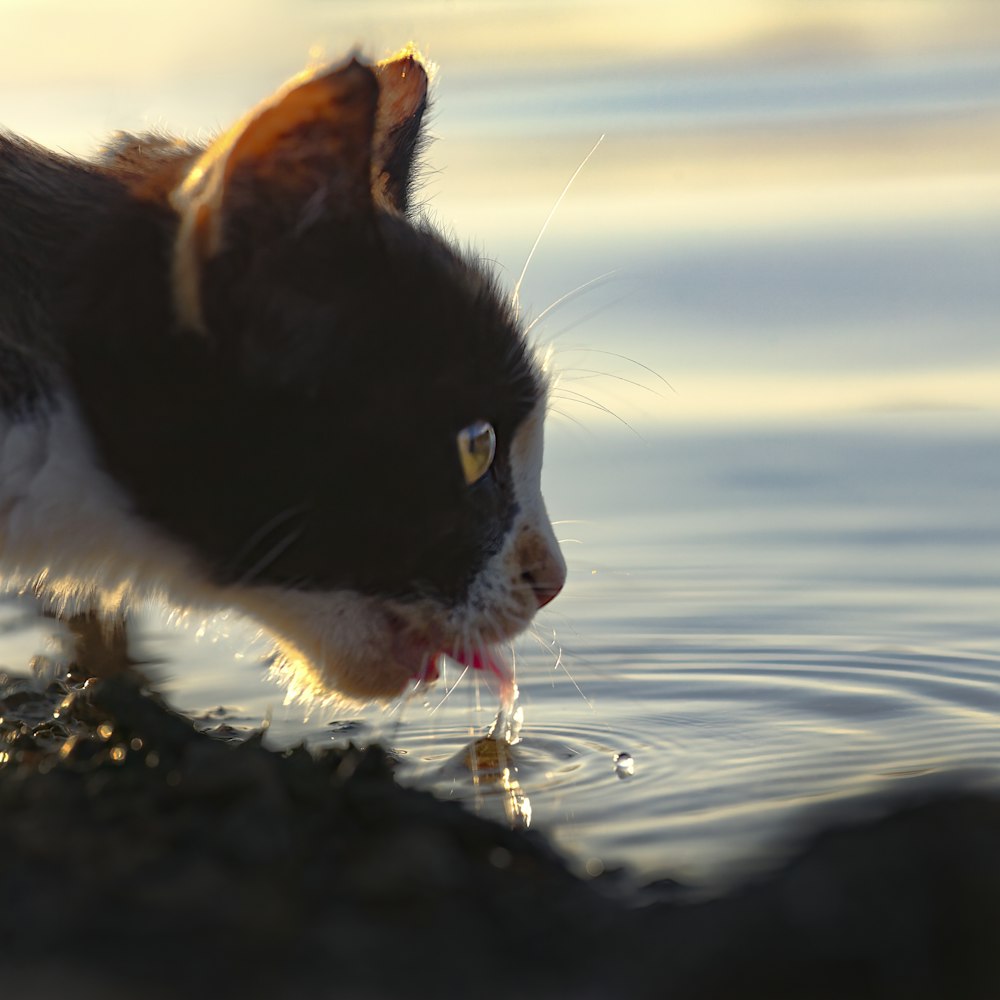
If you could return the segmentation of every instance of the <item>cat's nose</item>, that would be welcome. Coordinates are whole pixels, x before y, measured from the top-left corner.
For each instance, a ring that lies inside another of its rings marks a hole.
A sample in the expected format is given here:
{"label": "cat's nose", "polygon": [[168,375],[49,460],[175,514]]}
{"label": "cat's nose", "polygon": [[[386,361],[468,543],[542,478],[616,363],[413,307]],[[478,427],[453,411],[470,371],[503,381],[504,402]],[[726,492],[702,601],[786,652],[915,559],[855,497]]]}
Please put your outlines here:
{"label": "cat's nose", "polygon": [[532,589],[539,609],[547,605],[560,593],[564,586],[566,577],[565,566],[562,560],[554,561],[550,559],[544,563],[522,573],[522,580]]}
{"label": "cat's nose", "polygon": [[530,590],[538,608],[544,607],[560,593],[566,581],[566,564],[550,526],[546,523],[541,527],[525,527],[519,535],[515,550],[516,565],[520,571],[520,580],[523,587]]}

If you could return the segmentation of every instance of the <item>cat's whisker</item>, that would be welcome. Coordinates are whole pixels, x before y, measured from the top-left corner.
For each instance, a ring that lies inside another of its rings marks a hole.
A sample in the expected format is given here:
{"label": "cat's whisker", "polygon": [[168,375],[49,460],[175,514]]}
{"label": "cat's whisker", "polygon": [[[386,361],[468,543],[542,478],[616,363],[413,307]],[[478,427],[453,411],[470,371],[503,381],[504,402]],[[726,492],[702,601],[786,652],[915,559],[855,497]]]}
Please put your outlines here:
{"label": "cat's whisker", "polygon": [[511,679],[516,685],[517,675],[517,658],[515,649],[512,642],[508,644],[511,657]]}
{"label": "cat's whisker", "polygon": [[609,281],[621,272],[622,268],[614,268],[585,282],[558,298],[547,307],[538,313],[525,329],[525,335],[529,334],[539,322],[562,305],[588,291],[592,290]]}
{"label": "cat's whisker", "polygon": [[516,314],[520,316],[520,290],[533,257],[550,223],[577,177],[587,164],[605,138],[605,134],[602,134],[570,177],[546,218],[528,254],[514,288],[512,295],[512,301]]}
{"label": "cat's whisker", "polygon": [[[481,679],[478,671],[473,674],[474,708],[476,719],[482,711],[482,704],[480,683]],[[476,726],[470,726],[470,735],[475,735],[476,730]],[[474,782],[478,784],[478,778],[474,774]]]}
{"label": "cat's whisker", "polygon": [[394,748],[399,741],[399,735],[404,722],[404,711],[412,699],[416,696],[418,685],[414,685],[407,691],[399,696],[390,708],[386,710],[384,717],[392,721],[388,731],[388,743],[390,748]]}
{"label": "cat's whisker", "polygon": [[530,633],[537,643],[545,650],[556,654],[556,658],[552,668],[553,672],[561,670],[590,709],[595,711],[595,706],[592,700],[586,695],[569,670],[565,663],[563,647],[558,642],[555,632],[552,633],[552,642],[550,643],[543,639],[536,628],[531,628]]}
{"label": "cat's whisker", "polygon": [[591,428],[582,421],[563,411],[550,406],[549,412],[554,416],[567,420],[586,432],[591,433]]}
{"label": "cat's whisker", "polygon": [[605,302],[558,330],[546,339],[546,344],[551,345],[558,340],[579,327],[588,323],[596,317],[622,303],[628,297],[623,295]]}
{"label": "cat's whisker", "polygon": [[550,393],[551,398],[560,399],[565,402],[569,402],[594,408],[616,419],[630,430],[641,440],[645,440],[641,434],[625,419],[606,406],[586,395],[564,387],[557,387],[554,392]]}
{"label": "cat's whisker", "polygon": [[555,386],[550,394],[550,398],[560,399],[558,400],[573,402],[582,401],[610,412],[610,411],[591,396],[584,393],[579,390],[571,388],[560,383]]}
{"label": "cat's whisker", "polygon": [[560,648],[557,662],[554,669],[561,668],[563,672],[588,707],[592,711],[596,710],[593,702],[585,693],[573,675],[569,670],[564,661],[562,648]]}
{"label": "cat's whisker", "polygon": [[385,717],[390,718],[395,716],[390,733],[390,746],[395,746],[398,742],[400,732],[404,724],[406,710],[414,699],[419,696],[423,697],[429,686],[424,677],[418,677],[414,683],[408,686],[394,701],[391,707],[386,710]]}
{"label": "cat's whisker", "polygon": [[627,362],[646,371],[665,385],[669,389],[676,394],[677,391],[673,385],[658,372],[654,369],[628,356],[615,352],[602,349],[579,347],[567,347],[562,349],[563,353],[575,352],[588,353],[594,353],[616,358]]}
{"label": "cat's whisker", "polygon": [[230,562],[234,567],[238,566],[248,555],[274,531],[281,527],[291,519],[305,513],[308,509],[308,505],[304,502],[289,507],[268,519],[257,529],[250,536],[231,558]]}
{"label": "cat's whisker", "polygon": [[299,527],[290,532],[277,543],[249,569],[244,573],[240,580],[243,585],[252,581],[271,565],[290,547],[301,537],[305,528]]}
{"label": "cat's whisker", "polygon": [[569,381],[586,381],[598,378],[607,378],[616,380],[643,390],[663,399],[663,394],[649,386],[639,382],[614,373],[597,370],[580,368],[561,368],[559,377],[564,378],[569,373],[579,372],[584,374],[564,380]]}
{"label": "cat's whisker", "polygon": [[438,702],[427,714],[434,715],[445,703],[460,684],[468,672],[470,668],[466,666],[452,685],[446,689],[444,696]]}

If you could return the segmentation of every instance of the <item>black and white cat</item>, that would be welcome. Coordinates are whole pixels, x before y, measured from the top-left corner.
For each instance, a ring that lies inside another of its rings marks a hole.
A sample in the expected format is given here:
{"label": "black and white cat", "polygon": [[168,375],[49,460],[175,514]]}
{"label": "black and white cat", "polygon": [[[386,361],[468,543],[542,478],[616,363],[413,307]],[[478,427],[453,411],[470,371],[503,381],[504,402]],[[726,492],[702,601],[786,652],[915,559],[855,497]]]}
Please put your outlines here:
{"label": "black and white cat", "polygon": [[231,606],[254,617],[274,636],[293,692],[364,699],[394,696],[415,679],[432,680],[441,654],[504,675],[507,669],[491,648],[520,632],[563,585],[566,571],[539,492],[546,377],[532,356],[511,304],[479,262],[459,253],[410,210],[409,197],[427,97],[428,75],[418,54],[410,49],[374,66],[358,60],[296,78],[206,148],[160,136],[119,135],[96,162],[75,161],[0,132],[0,571],[7,586],[34,589],[61,610],[90,605],[114,615],[136,598],[156,595],[186,606]]}

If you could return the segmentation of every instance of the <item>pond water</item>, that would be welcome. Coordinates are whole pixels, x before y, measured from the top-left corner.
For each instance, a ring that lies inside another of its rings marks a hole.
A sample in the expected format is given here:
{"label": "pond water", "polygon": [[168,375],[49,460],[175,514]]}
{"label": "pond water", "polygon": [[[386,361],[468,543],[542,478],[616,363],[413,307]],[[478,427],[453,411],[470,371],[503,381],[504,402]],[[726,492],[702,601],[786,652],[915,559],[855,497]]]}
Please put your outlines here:
{"label": "pond water", "polygon": [[[971,19],[980,5],[926,3],[905,31],[846,3],[828,24],[798,23],[785,5],[745,4],[760,16],[715,35],[636,3],[652,37],[626,40],[600,5],[584,5],[596,39],[575,37],[546,62],[524,41],[490,49],[485,28],[506,23],[501,11],[432,4],[440,78],[428,194],[435,217],[503,265],[511,285],[561,189],[602,133],[608,134],[559,208],[529,268],[522,295],[530,316],[596,278],[532,330],[559,374],[548,434],[544,490],[571,568],[567,588],[516,647],[523,722],[506,786],[471,780],[465,748],[492,723],[498,700],[481,679],[452,672],[437,686],[387,710],[352,712],[286,706],[267,674],[253,625],[222,614],[204,620],[149,607],[137,619],[136,639],[174,705],[211,723],[255,728],[268,718],[274,744],[379,738],[399,752],[402,778],[550,833],[583,871],[618,865],[708,886],[778,843],[803,815],[865,793],[960,769],[988,782],[1000,775],[1000,336],[1000,79],[996,23]],[[261,70],[213,87],[231,62],[181,75],[183,39],[174,39],[152,81],[125,57],[109,71],[80,56],[76,78],[47,83],[50,112],[3,92],[0,120],[52,143],[83,150],[119,109],[118,126],[139,127],[153,108],[184,129],[226,121],[273,85],[274,51]],[[44,647],[52,630],[13,604],[4,609],[0,663],[15,668]],[[399,32],[345,4],[345,34],[391,45],[422,32],[413,4],[386,4]],[[332,4],[293,4],[297,18],[276,43],[291,72],[304,42],[329,38]],[[262,3],[254,50],[263,52],[273,7]],[[563,5],[518,10],[548,26]],[[56,101],[59,85],[73,91],[73,120]],[[632,774],[614,759],[631,754]]]}

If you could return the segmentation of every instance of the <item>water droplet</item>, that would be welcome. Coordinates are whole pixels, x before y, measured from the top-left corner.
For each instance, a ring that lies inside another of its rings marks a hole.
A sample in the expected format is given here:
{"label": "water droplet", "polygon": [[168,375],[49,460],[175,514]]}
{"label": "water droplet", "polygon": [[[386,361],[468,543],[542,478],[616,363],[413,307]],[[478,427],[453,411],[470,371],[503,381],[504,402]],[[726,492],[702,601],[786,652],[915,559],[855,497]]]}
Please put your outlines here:
{"label": "water droplet", "polygon": [[121,743],[111,749],[110,754],[111,760],[116,763],[120,763],[124,761],[127,753],[126,748]]}
{"label": "water droplet", "polygon": [[621,779],[631,777],[634,773],[634,768],[635,764],[633,756],[626,752],[620,752],[615,755],[613,760],[616,776]]}
{"label": "water droplet", "polygon": [[104,722],[97,727],[97,734],[104,740],[109,740],[113,734],[114,730],[113,725],[108,722]]}

